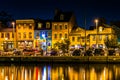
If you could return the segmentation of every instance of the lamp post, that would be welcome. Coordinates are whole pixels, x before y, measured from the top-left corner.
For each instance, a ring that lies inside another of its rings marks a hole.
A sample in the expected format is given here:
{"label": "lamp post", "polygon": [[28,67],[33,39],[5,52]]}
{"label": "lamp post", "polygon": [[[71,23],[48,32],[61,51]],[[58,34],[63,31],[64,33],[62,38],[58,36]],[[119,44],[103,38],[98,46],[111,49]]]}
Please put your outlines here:
{"label": "lamp post", "polygon": [[9,48],[8,47],[8,43],[7,42],[8,38],[6,36],[5,40],[6,44],[5,42],[5,49]]}
{"label": "lamp post", "polygon": [[98,48],[98,38],[97,40],[98,36],[97,38],[98,32],[98,19],[95,19],[96,27],[96,48]]}
{"label": "lamp post", "polygon": [[15,28],[14,30],[15,26],[15,22],[12,22],[13,28],[13,35],[12,33],[13,37],[13,48],[15,48],[15,41],[14,43],[15,35]]}

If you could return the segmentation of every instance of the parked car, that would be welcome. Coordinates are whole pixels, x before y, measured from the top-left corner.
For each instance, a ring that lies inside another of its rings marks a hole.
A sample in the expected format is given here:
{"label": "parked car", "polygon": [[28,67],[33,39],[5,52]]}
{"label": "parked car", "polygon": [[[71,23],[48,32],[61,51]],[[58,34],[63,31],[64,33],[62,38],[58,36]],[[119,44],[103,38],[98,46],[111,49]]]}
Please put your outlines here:
{"label": "parked car", "polygon": [[84,56],[93,56],[93,54],[92,50],[88,49],[85,53]]}
{"label": "parked car", "polygon": [[34,50],[30,49],[24,49],[23,51],[23,55],[28,55],[26,56],[34,55],[35,55],[35,54]]}
{"label": "parked car", "polygon": [[114,56],[115,54],[115,50],[113,49],[109,50],[108,51],[108,55],[110,56]]}
{"label": "parked car", "polygon": [[53,49],[51,49],[50,55],[53,56],[57,56],[58,55],[57,50]]}
{"label": "parked car", "polygon": [[102,49],[95,49],[94,51],[94,55],[97,56],[103,55],[101,56],[105,55],[105,51]]}
{"label": "parked car", "polygon": [[80,56],[81,51],[79,50],[81,49],[75,49],[72,54],[72,56]]}

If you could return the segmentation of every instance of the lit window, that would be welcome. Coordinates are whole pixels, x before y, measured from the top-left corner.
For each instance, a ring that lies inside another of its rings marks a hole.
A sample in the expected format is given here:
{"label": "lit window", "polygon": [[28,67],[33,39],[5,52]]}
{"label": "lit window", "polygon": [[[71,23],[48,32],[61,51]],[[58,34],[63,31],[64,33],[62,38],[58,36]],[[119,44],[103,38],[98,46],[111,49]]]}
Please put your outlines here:
{"label": "lit window", "polygon": [[83,43],[85,41],[83,37],[82,40]]}
{"label": "lit window", "polygon": [[5,36],[6,38],[10,39],[10,37],[9,33],[6,33]]}
{"label": "lit window", "polygon": [[62,30],[62,25],[60,25],[60,30]]}
{"label": "lit window", "polygon": [[19,30],[21,25],[19,23],[18,28]]}
{"label": "lit window", "polygon": [[93,35],[93,41],[95,41],[95,35]]}
{"label": "lit window", "polygon": [[102,35],[99,35],[99,39],[101,42],[102,38]]}
{"label": "lit window", "polygon": [[39,29],[42,28],[42,24],[40,23],[38,23],[38,27]]}
{"label": "lit window", "polygon": [[4,33],[1,33],[1,38],[4,38]]}
{"label": "lit window", "polygon": [[32,32],[29,32],[29,38],[32,38]]}
{"label": "lit window", "polygon": [[51,36],[51,32],[48,32],[48,38],[52,37]]}
{"label": "lit window", "polygon": [[26,32],[23,33],[23,38],[26,38]]}
{"label": "lit window", "polygon": [[80,42],[80,37],[77,37],[77,42]]}
{"label": "lit window", "polygon": [[46,23],[46,28],[50,28],[50,23]]}
{"label": "lit window", "polygon": [[32,24],[30,24],[29,27],[29,29],[32,29]]}
{"label": "lit window", "polygon": [[67,38],[67,34],[65,34],[65,38]]}
{"label": "lit window", "polygon": [[60,32],[59,36],[60,40],[62,38],[62,34]]}
{"label": "lit window", "polygon": [[72,41],[74,42],[75,41],[75,37],[72,37]]}
{"label": "lit window", "polygon": [[101,27],[99,27],[99,32],[102,32],[103,28]]}
{"label": "lit window", "polygon": [[108,34],[107,36],[106,34],[106,40],[110,39],[109,38]]}
{"label": "lit window", "polygon": [[21,33],[18,33],[18,38],[21,38]]}
{"label": "lit window", "polygon": [[67,29],[67,25],[65,25],[65,29]]}
{"label": "lit window", "polygon": [[57,34],[54,34],[54,38],[56,39],[57,38]]}
{"label": "lit window", "polygon": [[27,28],[25,23],[23,27],[24,29]]}
{"label": "lit window", "polygon": [[57,25],[54,26],[56,31],[57,28]]}

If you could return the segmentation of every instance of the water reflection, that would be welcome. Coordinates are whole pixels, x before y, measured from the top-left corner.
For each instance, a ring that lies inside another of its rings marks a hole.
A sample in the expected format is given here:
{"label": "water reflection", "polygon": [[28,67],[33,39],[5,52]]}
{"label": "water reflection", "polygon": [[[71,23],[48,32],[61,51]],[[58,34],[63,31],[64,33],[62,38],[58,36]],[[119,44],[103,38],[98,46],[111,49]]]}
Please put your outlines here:
{"label": "water reflection", "polygon": [[0,65],[0,80],[120,80],[120,65],[118,64],[58,64],[60,65],[54,64],[48,64],[50,65],[46,64],[36,65],[30,64],[32,65]]}

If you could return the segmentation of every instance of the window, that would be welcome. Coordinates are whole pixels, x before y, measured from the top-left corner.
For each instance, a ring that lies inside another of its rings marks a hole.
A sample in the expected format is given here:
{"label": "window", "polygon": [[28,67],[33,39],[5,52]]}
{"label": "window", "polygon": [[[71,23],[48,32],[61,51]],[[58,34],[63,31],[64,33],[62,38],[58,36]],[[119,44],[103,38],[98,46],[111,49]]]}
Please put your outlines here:
{"label": "window", "polygon": [[55,27],[55,30],[57,30],[57,25],[53,26]]}
{"label": "window", "polygon": [[18,38],[21,38],[21,33],[18,33]]}
{"label": "window", "polygon": [[64,15],[62,13],[60,16],[60,20],[64,20]]}
{"label": "window", "polygon": [[19,23],[18,28],[19,30],[21,25]]}
{"label": "window", "polygon": [[62,38],[62,34],[60,32],[59,36],[60,40]]}
{"label": "window", "polygon": [[103,28],[101,27],[99,27],[99,32],[102,32],[103,30]]}
{"label": "window", "polygon": [[106,40],[110,39],[109,38],[108,34],[107,36],[106,34]]}
{"label": "window", "polygon": [[93,35],[93,41],[95,41],[95,35]]}
{"label": "window", "polygon": [[32,38],[32,32],[29,32],[29,38]]}
{"label": "window", "polygon": [[25,30],[27,27],[25,23],[23,27]]}
{"label": "window", "polygon": [[39,29],[42,28],[42,24],[40,23],[38,23],[38,27]]}
{"label": "window", "polygon": [[72,37],[72,41],[74,42],[75,41],[75,37]]}
{"label": "window", "polygon": [[102,38],[102,35],[99,35],[99,39],[101,42]]}
{"label": "window", "polygon": [[29,27],[29,29],[32,29],[32,24],[30,24]]}
{"label": "window", "polygon": [[65,29],[67,29],[67,25],[65,25]]}
{"label": "window", "polygon": [[62,30],[62,25],[60,25],[60,30]]}
{"label": "window", "polygon": [[67,34],[65,34],[65,38],[67,38]]}
{"label": "window", "polygon": [[48,32],[48,38],[51,38],[51,32]]}
{"label": "window", "polygon": [[23,38],[26,38],[26,32],[23,33]]}
{"label": "window", "polygon": [[56,39],[57,38],[57,34],[54,34],[54,38]]}
{"label": "window", "polygon": [[82,42],[84,42],[85,41],[83,37],[82,38]]}
{"label": "window", "polygon": [[46,23],[46,28],[50,28],[50,23]]}
{"label": "window", "polygon": [[40,38],[39,37],[39,32],[37,32],[36,35],[36,39]]}
{"label": "window", "polygon": [[4,38],[4,33],[1,33],[1,38]]}
{"label": "window", "polygon": [[80,37],[77,37],[77,42],[80,42]]}
{"label": "window", "polygon": [[10,39],[10,37],[9,33],[6,33],[5,37],[9,39]]}

